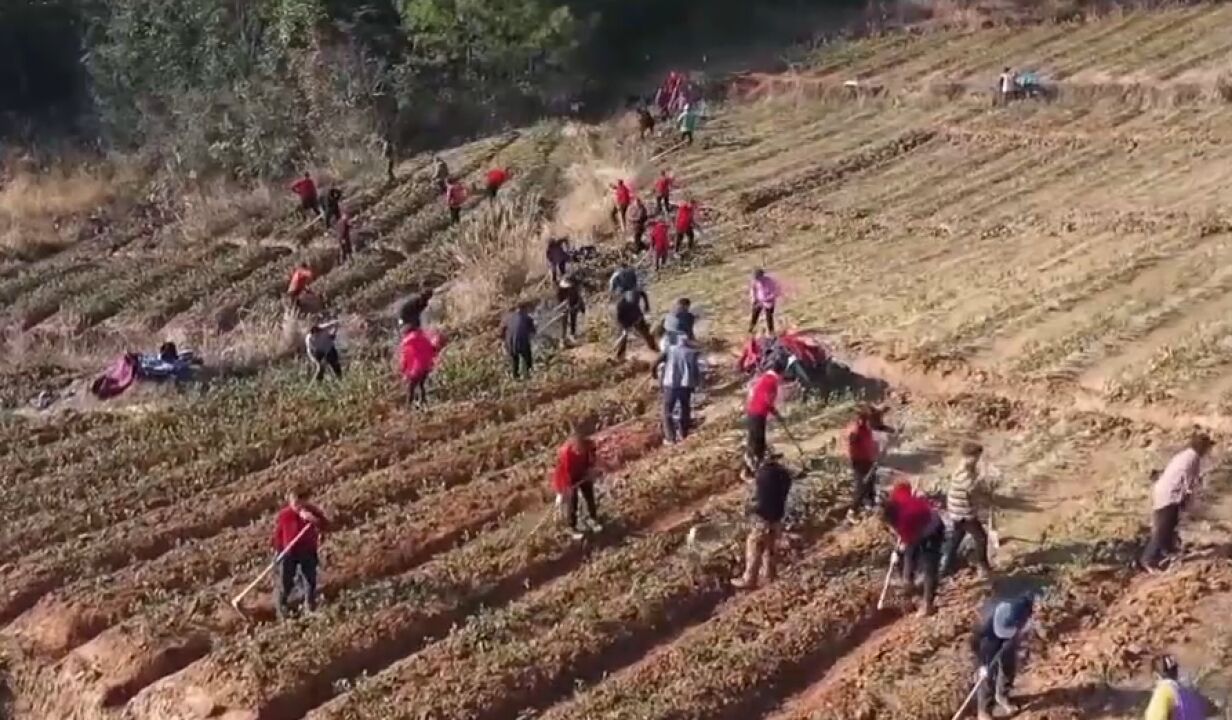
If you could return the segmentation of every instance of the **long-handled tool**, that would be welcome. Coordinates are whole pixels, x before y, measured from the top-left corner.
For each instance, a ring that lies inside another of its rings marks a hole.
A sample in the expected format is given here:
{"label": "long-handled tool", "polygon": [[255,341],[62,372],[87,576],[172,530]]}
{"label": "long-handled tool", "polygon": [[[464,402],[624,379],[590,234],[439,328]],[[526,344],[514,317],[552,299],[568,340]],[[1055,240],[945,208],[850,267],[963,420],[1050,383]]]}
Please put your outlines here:
{"label": "long-handled tool", "polygon": [[806,454],[803,448],[790,431],[789,427],[784,419],[780,416],[776,416],[780,428],[786,436],[793,444],[803,460]]}
{"label": "long-handled tool", "polygon": [[896,550],[892,552],[889,566],[883,583],[883,587],[881,591],[877,605],[878,610],[884,609],[885,603],[887,597],[893,574],[899,560],[900,553]]}
{"label": "long-handled tool", "polygon": [[231,601],[231,606],[242,615],[239,605],[243,598],[249,593],[271,573],[309,530],[315,526],[311,523],[307,523],[292,540],[274,559],[269,565],[265,567],[259,575],[238,594]]}
{"label": "long-handled tool", "polygon": [[991,675],[992,670],[1000,663],[1001,656],[1005,649],[1010,646],[1008,642],[1003,644],[987,667],[989,671],[987,674],[980,672],[972,689],[958,710],[953,716],[952,720],[959,720],[966,711],[970,704],[975,698],[979,690],[983,683],[988,681]]}

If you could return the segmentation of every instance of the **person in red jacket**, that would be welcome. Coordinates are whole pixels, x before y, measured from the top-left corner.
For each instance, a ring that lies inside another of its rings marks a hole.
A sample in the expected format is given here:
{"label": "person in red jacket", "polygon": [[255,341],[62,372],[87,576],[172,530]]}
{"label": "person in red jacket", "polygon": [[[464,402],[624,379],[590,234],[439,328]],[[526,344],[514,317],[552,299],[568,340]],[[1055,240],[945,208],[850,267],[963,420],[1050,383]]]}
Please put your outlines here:
{"label": "person in red jacket", "polygon": [[583,530],[578,523],[579,496],[585,503],[592,528],[597,532],[603,530],[598,515],[594,489],[595,461],[595,450],[587,423],[582,422],[575,425],[569,439],[559,449],[553,475],[553,488],[557,495],[557,506],[564,504],[566,520],[570,534],[575,540],[584,538]]}
{"label": "person in red jacket", "polygon": [[418,327],[407,327],[400,343],[400,368],[406,382],[409,403],[415,405],[417,401],[416,396],[417,390],[419,395],[418,404],[423,407],[428,401],[426,387],[427,379],[434,368],[437,356],[443,343],[442,339]]}
{"label": "person in red jacket", "polygon": [[671,245],[669,224],[664,219],[657,219],[651,224],[650,233],[651,248],[654,255],[654,266],[656,271],[666,265]]}
{"label": "person in red jacket", "polygon": [[623,179],[619,179],[613,187],[613,191],[614,205],[611,214],[612,221],[622,233],[626,227],[626,214],[632,202],[633,193]]}
{"label": "person in red jacket", "polygon": [[677,207],[675,226],[675,247],[677,252],[681,251],[685,240],[688,240],[688,249],[694,248],[696,224],[695,218],[697,206],[695,200],[687,199]]}
{"label": "person in red jacket", "polygon": [[307,492],[291,490],[287,495],[287,505],[277,514],[272,541],[274,549],[280,559],[280,581],[276,595],[276,608],[279,618],[285,618],[289,613],[288,603],[298,576],[302,576],[305,584],[304,602],[306,610],[310,612],[316,609],[319,559],[318,550],[321,533],[329,529],[329,521],[321,510],[309,502]]}
{"label": "person in red jacket", "polygon": [[301,212],[306,212],[314,216],[322,215],[319,202],[317,185],[309,172],[305,172],[303,176],[290,185],[291,191],[299,197]]}
{"label": "person in red jacket", "polygon": [[487,173],[486,180],[486,193],[489,200],[495,200],[500,189],[508,180],[511,175],[511,170],[507,168],[494,168]]}
{"label": "person in red jacket", "polygon": [[864,509],[875,505],[875,467],[879,454],[879,449],[872,425],[873,411],[870,405],[862,403],[857,406],[857,415],[846,431],[847,450],[852,474],[853,499],[850,514],[853,515]]}
{"label": "person in red jacket", "polygon": [[445,198],[449,213],[451,224],[457,224],[460,220],[461,210],[467,198],[467,191],[465,186],[459,179],[451,178],[447,185],[445,193]]}
{"label": "person in red jacket", "polygon": [[896,556],[902,563],[902,578],[908,597],[914,594],[917,571],[923,571],[923,601],[918,610],[920,617],[931,615],[935,609],[934,603],[943,543],[945,536],[944,525],[939,514],[926,498],[916,496],[908,483],[900,482],[892,488],[882,508],[883,519],[897,537]]}
{"label": "person in red jacket", "polygon": [[762,465],[767,452],[767,441],[766,437],[768,417],[772,416],[781,421],[781,417],[776,408],[777,397],[784,369],[782,361],[776,361],[771,367],[759,376],[752,384],[746,408],[746,426],[747,432],[745,465],[750,476]]}
{"label": "person in red jacket", "polygon": [[663,169],[655,183],[655,191],[656,205],[658,212],[665,214],[669,213],[672,209],[670,202],[671,191],[674,184],[674,180],[669,174],[667,170]]}

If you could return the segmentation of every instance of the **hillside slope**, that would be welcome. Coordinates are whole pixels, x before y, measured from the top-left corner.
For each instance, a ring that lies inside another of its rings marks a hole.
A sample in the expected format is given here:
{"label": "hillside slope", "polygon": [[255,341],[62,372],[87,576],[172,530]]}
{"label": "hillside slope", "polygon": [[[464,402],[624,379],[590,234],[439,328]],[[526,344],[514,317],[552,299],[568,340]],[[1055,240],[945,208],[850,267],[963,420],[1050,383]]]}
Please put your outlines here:
{"label": "hillside slope", "polygon": [[[5,525],[0,531],[0,641],[14,718],[569,719],[950,718],[971,686],[967,631],[985,599],[1026,587],[1047,587],[1040,627],[1016,689],[1028,718],[1139,718],[1148,696],[1151,655],[1171,650],[1217,706],[1228,706],[1232,582],[1227,468],[1217,447],[1204,493],[1184,521],[1185,559],[1159,576],[1134,571],[1147,517],[1150,477],[1199,425],[1226,439],[1232,377],[1226,358],[1232,230],[1221,202],[1232,181],[1224,86],[1227,5],[1196,5],[1067,25],[890,35],[834,48],[807,74],[741,80],[739,90],[757,98],[719,106],[694,145],[652,163],[620,130],[545,125],[454,150],[449,160],[473,177],[493,163],[517,167],[512,192],[563,200],[571,187],[608,180],[612,168],[669,169],[703,208],[700,250],[649,276],[656,313],[678,297],[692,298],[714,369],[699,430],[683,445],[663,445],[647,353],[624,365],[601,361],[611,337],[602,299],[594,299],[581,349],[546,345],[534,380],[508,380],[490,316],[453,327],[430,409],[410,412],[386,366],[390,309],[402,294],[447,280],[445,210],[407,163],[397,184],[352,193],[372,244],[351,263],[335,267],[330,242],[307,230],[302,252],[290,218],[262,238],[167,245],[132,237],[103,258],[87,243],[0,277],[4,321],[14,334],[71,342],[129,329],[147,341],[178,328],[189,338],[239,333],[231,317],[274,317],[289,261],[307,252],[324,272],[320,285],[354,330],[346,380],[313,388],[283,352],[200,397],[161,398],[145,416],[93,412],[3,423]],[[855,373],[888,385],[889,418],[904,434],[885,462],[931,488],[947,476],[962,439],[979,438],[998,497],[1001,546],[991,584],[965,569],[943,583],[937,615],[918,619],[896,591],[887,610],[875,609],[890,542],[875,520],[843,521],[849,473],[839,446],[853,398],[787,406],[804,457],[776,430],[772,438],[807,475],[795,485],[781,577],[758,590],[738,594],[727,581],[738,569],[746,490],[738,477],[741,389],[731,364],[747,335],[747,278],[760,266],[785,286],[779,323],[821,334]],[[324,547],[324,607],[312,616],[274,623],[270,594],[262,588],[242,619],[226,603],[268,560],[268,529],[284,490],[307,483],[338,526]],[[575,543],[550,524],[546,475],[570,423],[588,415],[599,424],[604,532]],[[993,105],[986,89],[1004,64],[1034,68],[1059,87],[1055,100]],[[703,521],[722,538],[714,547],[691,547],[687,531]],[[5,379],[19,393],[31,388],[19,371]]]}

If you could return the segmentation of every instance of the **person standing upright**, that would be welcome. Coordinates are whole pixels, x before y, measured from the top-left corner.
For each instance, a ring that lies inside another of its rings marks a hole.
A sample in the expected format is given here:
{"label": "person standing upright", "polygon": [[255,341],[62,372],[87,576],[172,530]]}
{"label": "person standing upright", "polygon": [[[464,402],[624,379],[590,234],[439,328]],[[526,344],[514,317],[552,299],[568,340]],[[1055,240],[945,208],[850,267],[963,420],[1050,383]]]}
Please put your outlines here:
{"label": "person standing upright", "polygon": [[983,453],[983,447],[976,442],[965,442],[961,448],[962,462],[951,476],[946,497],[946,508],[953,524],[943,555],[941,573],[948,574],[957,567],[959,552],[964,539],[969,533],[975,544],[975,565],[982,578],[991,575],[991,566],[989,561],[987,533],[976,511],[988,494],[979,476],[978,465]]}
{"label": "person standing upright", "polygon": [[565,275],[560,279],[557,294],[557,301],[563,308],[562,328],[564,337],[569,340],[576,341],[578,332],[578,316],[586,312],[584,296],[584,289],[578,279],[572,275]]}
{"label": "person standing upright", "polygon": [[768,451],[767,432],[768,417],[772,416],[781,421],[781,417],[776,407],[779,389],[785,367],[782,362],[776,361],[771,363],[770,367],[760,374],[751,386],[746,407],[746,449],[745,466],[750,476],[760,466]]}
{"label": "person standing upright", "polygon": [[529,377],[533,366],[532,342],[537,330],[535,322],[528,309],[528,303],[518,303],[504,321],[502,328],[506,350],[510,361],[513,378]]}
{"label": "person standing upright", "polygon": [[760,463],[754,477],[754,502],[752,514],[753,526],[746,539],[745,568],[742,575],[731,580],[733,587],[740,589],[752,589],[757,587],[760,581],[773,582],[776,578],[776,565],[777,547],[782,531],[782,525],[786,510],[786,503],[793,481],[791,473],[783,466],[777,453],[770,452]]}
{"label": "person standing upright", "polygon": [[[652,367],[652,377],[658,377],[663,389],[663,425],[665,442],[672,444],[687,439],[691,429],[692,395],[701,380],[700,353],[688,337],[682,334],[668,333],[665,338],[667,345]],[[679,408],[679,424],[675,420],[675,413]],[[663,373],[657,375],[661,367]]]}
{"label": "person standing upright", "polygon": [[584,538],[584,530],[579,524],[579,500],[585,503],[592,530],[602,531],[602,525],[599,518],[594,486],[596,458],[595,448],[590,436],[588,423],[580,422],[574,425],[570,438],[559,449],[553,476],[553,488],[557,494],[559,504],[565,505],[565,518],[570,535],[576,540]]}
{"label": "person standing upright", "polygon": [[310,612],[316,610],[319,561],[319,545],[321,533],[329,529],[329,521],[321,510],[309,502],[308,492],[291,490],[287,495],[287,505],[277,514],[272,542],[275,552],[282,557],[280,564],[280,580],[276,597],[276,608],[279,619],[286,618],[289,613],[288,604],[298,577],[302,575],[305,585],[304,608]]}
{"label": "person standing upright", "polygon": [[670,201],[672,189],[674,185],[674,180],[667,170],[663,169],[660,174],[655,183],[655,192],[656,208],[659,213],[666,215],[673,209]]}
{"label": "person standing upright", "polygon": [[777,281],[759,268],[754,271],[749,288],[751,307],[751,314],[748,332],[752,334],[755,330],[760,316],[764,314],[767,330],[772,336],[775,332],[774,316],[776,304],[781,294],[781,290]]}

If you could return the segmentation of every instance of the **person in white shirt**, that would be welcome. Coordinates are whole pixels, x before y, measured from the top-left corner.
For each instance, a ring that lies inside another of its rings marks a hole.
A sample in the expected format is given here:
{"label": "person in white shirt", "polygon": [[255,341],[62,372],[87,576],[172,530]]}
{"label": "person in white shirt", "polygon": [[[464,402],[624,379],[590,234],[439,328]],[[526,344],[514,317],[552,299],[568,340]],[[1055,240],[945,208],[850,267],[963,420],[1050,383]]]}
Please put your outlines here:
{"label": "person in white shirt", "polygon": [[1187,448],[1174,455],[1155,482],[1152,491],[1152,534],[1140,560],[1140,565],[1149,572],[1158,571],[1162,558],[1176,551],[1177,531],[1181,510],[1196,489],[1201,480],[1200,468],[1202,459],[1212,448],[1215,442],[1205,433],[1196,433],[1191,439]]}
{"label": "person in white shirt", "polygon": [[998,84],[999,98],[1002,103],[1007,103],[1012,97],[1017,89],[1016,75],[1009,67],[1005,67],[999,78]]}

